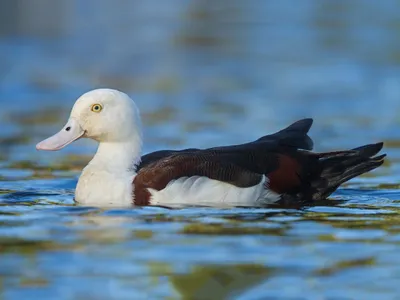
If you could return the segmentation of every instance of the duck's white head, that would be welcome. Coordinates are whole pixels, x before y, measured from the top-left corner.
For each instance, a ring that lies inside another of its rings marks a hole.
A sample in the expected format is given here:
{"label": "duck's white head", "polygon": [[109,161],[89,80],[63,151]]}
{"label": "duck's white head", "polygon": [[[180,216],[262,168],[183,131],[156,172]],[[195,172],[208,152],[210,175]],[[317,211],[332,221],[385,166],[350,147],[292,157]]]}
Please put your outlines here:
{"label": "duck's white head", "polygon": [[68,121],[61,131],[36,145],[37,150],[46,150],[53,151],[61,149],[76,140],[83,137],[90,138],[101,143],[112,143],[123,142],[134,139],[141,144],[141,123],[138,109],[132,99],[124,93],[113,89],[97,89],[87,92],[78,98],[73,107]]}

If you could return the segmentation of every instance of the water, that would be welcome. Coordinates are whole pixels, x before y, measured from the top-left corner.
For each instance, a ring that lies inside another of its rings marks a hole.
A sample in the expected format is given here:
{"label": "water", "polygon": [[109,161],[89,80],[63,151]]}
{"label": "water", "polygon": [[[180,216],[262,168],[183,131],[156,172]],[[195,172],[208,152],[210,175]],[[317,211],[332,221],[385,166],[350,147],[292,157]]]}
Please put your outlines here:
{"label": "water", "polygon": [[[193,1],[123,1],[117,6],[107,1],[45,1],[34,4],[1,4],[0,55],[0,295],[5,299],[333,299],[398,299],[400,274],[400,201],[400,129],[399,15],[398,1],[368,1],[338,2],[310,0],[295,4],[284,1]],[[76,97],[87,90],[101,86],[119,88],[132,95],[142,111],[146,152],[167,148],[206,147],[248,141],[277,130],[302,117],[313,117],[315,121],[311,133],[318,151],[355,147],[370,142],[385,141],[389,158],[381,168],[346,184],[327,201],[306,207],[273,207],[261,209],[187,207],[182,209],[154,208],[108,209],[74,206],[73,195],[78,174],[97,146],[92,141],[79,141],[58,153],[39,153],[33,148],[36,143],[61,128]],[[44,10],[54,13],[43,16]]]}

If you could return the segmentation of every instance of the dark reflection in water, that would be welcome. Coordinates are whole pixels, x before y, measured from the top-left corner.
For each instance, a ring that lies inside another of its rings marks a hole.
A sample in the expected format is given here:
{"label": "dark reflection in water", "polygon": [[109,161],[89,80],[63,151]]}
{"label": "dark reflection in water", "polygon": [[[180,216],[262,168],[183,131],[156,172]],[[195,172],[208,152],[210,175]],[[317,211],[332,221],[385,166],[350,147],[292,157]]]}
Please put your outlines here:
{"label": "dark reflection in water", "polygon": [[[0,2],[0,295],[7,299],[347,299],[394,299],[398,298],[400,223],[399,218],[400,146],[400,82],[399,1],[304,1],[300,3],[281,1],[192,0],[146,1],[28,1],[16,0]],[[145,152],[163,148],[204,147],[248,141],[277,130],[298,118],[313,117],[316,123],[311,131],[317,151],[354,147],[367,142],[385,141],[389,158],[383,167],[348,183],[328,200],[313,206],[279,206],[263,209],[187,207],[175,209],[153,207],[109,210],[74,206],[73,195],[77,176],[95,150],[95,142],[80,141],[59,153],[37,153],[34,144],[59,129],[65,122],[73,102],[81,93],[97,87],[116,87],[132,95],[141,110],[145,129]]]}

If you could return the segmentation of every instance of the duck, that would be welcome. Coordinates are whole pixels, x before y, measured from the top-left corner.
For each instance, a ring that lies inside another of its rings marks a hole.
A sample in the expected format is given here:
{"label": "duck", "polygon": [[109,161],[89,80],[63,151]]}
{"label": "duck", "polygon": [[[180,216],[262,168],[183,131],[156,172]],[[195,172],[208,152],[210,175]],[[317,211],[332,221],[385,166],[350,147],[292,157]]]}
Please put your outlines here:
{"label": "duck", "polygon": [[82,171],[76,186],[74,199],[77,204],[95,206],[160,206],[187,205],[212,206],[224,205],[246,207],[262,207],[286,201],[293,201],[297,203],[309,203],[326,199],[342,184],[355,177],[381,166],[384,162],[385,154],[378,155],[383,146],[382,142],[366,145],[348,150],[328,152],[313,152],[313,141],[308,134],[314,120],[310,118],[300,120],[277,132],[247,143],[202,149],[192,148],[177,150],[161,150],[142,155],[142,126],[139,111],[134,101],[126,93],[113,89],[101,88],[87,92],[78,98],[72,108],[68,121],[58,133],[36,144],[37,150],[52,151],[60,150],[78,139],[87,138],[98,142],[97,151],[92,159]]}

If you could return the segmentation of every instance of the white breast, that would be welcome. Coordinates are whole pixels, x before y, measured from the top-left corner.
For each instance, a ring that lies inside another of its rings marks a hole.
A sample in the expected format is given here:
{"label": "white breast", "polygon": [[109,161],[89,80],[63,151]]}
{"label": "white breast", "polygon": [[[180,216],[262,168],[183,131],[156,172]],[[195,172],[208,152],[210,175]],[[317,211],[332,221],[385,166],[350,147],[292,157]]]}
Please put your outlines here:
{"label": "white breast", "polygon": [[244,188],[237,187],[233,185],[204,177],[196,176],[191,177],[185,177],[172,181],[162,190],[158,191],[150,188],[151,197],[150,201],[151,205],[180,205],[184,204],[197,205],[211,205],[248,206],[261,206],[279,201],[280,195],[273,192],[267,188],[268,179],[264,176],[260,183],[252,187]]}
{"label": "white breast", "polygon": [[75,201],[81,204],[99,206],[131,206],[133,202],[132,193],[132,183],[134,174],[130,172],[111,172],[107,170],[103,170],[87,166],[83,171],[78,182],[75,193]]}

